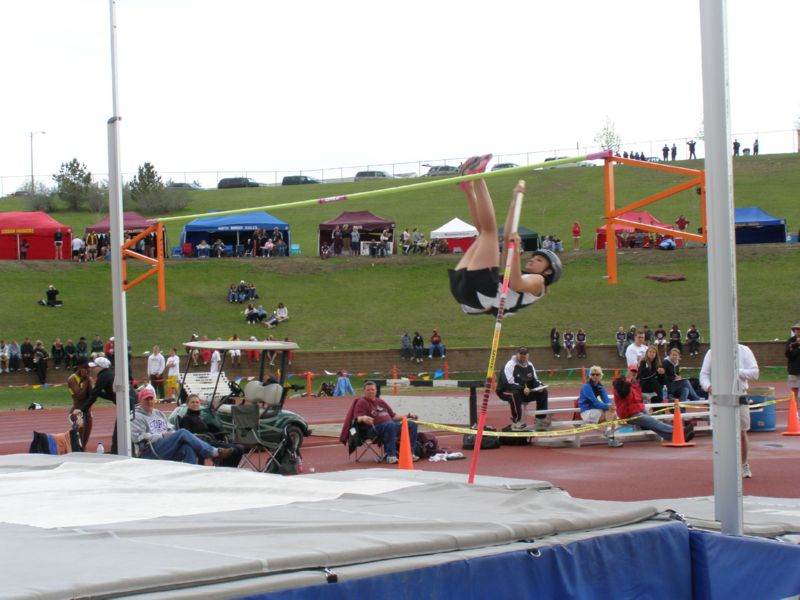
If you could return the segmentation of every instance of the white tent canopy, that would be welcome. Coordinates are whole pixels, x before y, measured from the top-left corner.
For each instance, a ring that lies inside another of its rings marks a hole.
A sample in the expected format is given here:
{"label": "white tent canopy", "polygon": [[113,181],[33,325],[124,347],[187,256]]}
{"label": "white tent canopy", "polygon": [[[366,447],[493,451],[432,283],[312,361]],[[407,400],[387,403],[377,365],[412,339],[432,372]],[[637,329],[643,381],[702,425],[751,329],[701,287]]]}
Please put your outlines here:
{"label": "white tent canopy", "polygon": [[439,228],[431,232],[431,239],[463,238],[467,237],[477,237],[478,233],[477,229],[471,225],[458,218],[455,218],[450,221]]}

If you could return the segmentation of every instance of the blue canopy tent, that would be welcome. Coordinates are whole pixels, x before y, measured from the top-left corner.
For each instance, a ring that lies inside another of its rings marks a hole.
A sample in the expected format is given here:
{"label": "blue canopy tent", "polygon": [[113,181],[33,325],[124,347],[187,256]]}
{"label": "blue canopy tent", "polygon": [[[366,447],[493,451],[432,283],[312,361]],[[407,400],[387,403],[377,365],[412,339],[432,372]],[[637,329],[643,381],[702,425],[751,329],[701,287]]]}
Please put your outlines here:
{"label": "blue canopy tent", "polygon": [[288,224],[274,217],[266,212],[256,212],[215,217],[212,216],[193,220],[184,226],[181,236],[181,244],[191,243],[193,248],[204,239],[210,244],[220,238],[226,245],[234,248],[243,245],[249,248],[250,241],[253,235],[258,229],[267,233],[271,232],[277,227],[282,234],[288,248],[291,247],[290,229]]}
{"label": "blue canopy tent", "polygon": [[773,217],[758,207],[744,207],[735,209],[735,232],[736,244],[775,243],[785,243],[787,239],[787,231],[786,220]]}

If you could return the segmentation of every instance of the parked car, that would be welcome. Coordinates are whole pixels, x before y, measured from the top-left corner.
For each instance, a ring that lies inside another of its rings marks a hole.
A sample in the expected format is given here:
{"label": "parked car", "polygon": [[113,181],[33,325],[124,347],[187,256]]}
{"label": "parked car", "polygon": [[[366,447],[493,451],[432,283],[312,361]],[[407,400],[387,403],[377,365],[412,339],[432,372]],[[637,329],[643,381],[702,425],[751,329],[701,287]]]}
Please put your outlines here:
{"label": "parked car", "polygon": [[434,165],[436,166],[431,166],[425,176],[429,177],[440,176],[454,176],[458,175],[459,171],[458,167],[445,165]]}
{"label": "parked car", "polygon": [[260,184],[251,178],[243,177],[222,178],[218,183],[218,189],[242,188],[253,187],[259,187]]}
{"label": "parked car", "polygon": [[491,171],[496,171],[510,168],[514,168],[520,166],[515,163],[498,163],[491,168]]}
{"label": "parked car", "polygon": [[203,188],[193,183],[177,182],[173,182],[171,181],[166,184],[166,188],[184,189],[189,190],[200,190]]}
{"label": "parked car", "polygon": [[384,171],[359,171],[355,176],[354,181],[358,181],[378,179],[390,179],[394,177],[388,173]]}
{"label": "parked car", "polygon": [[283,177],[282,181],[282,185],[294,185],[315,184],[319,184],[320,181],[312,177],[304,175],[292,175]]}

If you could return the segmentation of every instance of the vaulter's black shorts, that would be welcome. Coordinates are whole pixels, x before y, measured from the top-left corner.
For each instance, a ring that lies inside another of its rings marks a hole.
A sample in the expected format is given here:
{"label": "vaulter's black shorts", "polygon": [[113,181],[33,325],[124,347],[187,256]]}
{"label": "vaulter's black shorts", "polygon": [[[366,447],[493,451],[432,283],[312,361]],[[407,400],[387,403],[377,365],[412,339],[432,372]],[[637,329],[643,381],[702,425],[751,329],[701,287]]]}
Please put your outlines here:
{"label": "vaulter's black shorts", "polygon": [[499,271],[498,267],[475,270],[468,270],[464,268],[456,270],[449,270],[450,288],[452,294],[458,303],[482,311],[488,308],[481,303],[477,293],[493,298],[497,296],[499,281]]}

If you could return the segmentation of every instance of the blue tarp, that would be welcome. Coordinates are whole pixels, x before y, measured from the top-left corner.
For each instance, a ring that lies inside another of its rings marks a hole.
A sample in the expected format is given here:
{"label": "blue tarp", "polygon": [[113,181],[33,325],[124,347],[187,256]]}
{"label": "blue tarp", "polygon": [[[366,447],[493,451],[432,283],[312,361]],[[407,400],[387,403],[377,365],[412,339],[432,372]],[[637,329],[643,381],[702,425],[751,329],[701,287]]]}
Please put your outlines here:
{"label": "blue tarp", "polygon": [[458,560],[421,569],[250,596],[254,600],[349,600],[355,598],[401,598],[405,599],[450,598],[461,600],[484,600],[488,598],[579,598],[583,600],[618,598],[639,598],[671,600],[691,598],[691,578],[692,568],[689,547],[689,531],[684,524],[676,523],[625,533],[603,535],[565,545],[539,546],[532,542],[530,551],[518,551],[467,560]]}
{"label": "blue tarp", "polygon": [[245,243],[257,229],[263,230],[270,233],[276,227],[281,231],[288,247],[291,243],[289,225],[266,212],[261,211],[250,213],[196,219],[185,225],[181,237],[182,243],[189,242],[195,245],[204,239],[211,243],[216,239],[220,238],[227,244],[237,243],[237,236],[240,243]]}
{"label": "blue tarp", "polygon": [[743,207],[735,209],[735,221],[736,243],[741,244],[766,243],[785,243],[787,231],[785,219],[773,217],[758,207]]}

